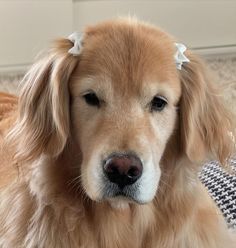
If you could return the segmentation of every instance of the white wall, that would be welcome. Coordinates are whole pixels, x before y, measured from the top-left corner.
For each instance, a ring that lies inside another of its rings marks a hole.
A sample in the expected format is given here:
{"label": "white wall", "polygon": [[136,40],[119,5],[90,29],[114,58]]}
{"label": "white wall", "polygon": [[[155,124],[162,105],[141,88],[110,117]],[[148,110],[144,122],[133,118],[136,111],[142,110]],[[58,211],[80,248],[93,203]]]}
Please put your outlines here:
{"label": "white wall", "polygon": [[93,23],[108,18],[121,15],[134,14],[143,19],[162,27],[192,47],[199,48],[203,48],[215,46],[236,45],[236,1],[218,0],[205,1],[197,0],[193,0],[183,1],[179,0],[173,1],[168,0],[162,1],[158,0],[154,1],[98,1],[76,1],[74,9],[75,11],[75,23],[79,29],[88,24]]}
{"label": "white wall", "polygon": [[224,0],[213,0],[209,1],[203,0],[158,0],[154,1],[118,0],[107,0],[107,1],[95,0],[18,0],[0,1],[0,72],[3,71],[25,68],[31,63],[39,51],[49,46],[50,40],[57,37],[63,36],[65,37],[74,30],[82,31],[84,26],[95,23],[99,21],[121,15],[133,14],[142,19],[158,25],[162,27],[177,37],[183,42],[205,54],[212,53],[231,53],[236,52],[236,1]]}
{"label": "white wall", "polygon": [[73,18],[72,1],[66,0],[14,0],[2,1],[0,0],[0,36],[1,34],[0,43],[0,71],[20,69],[28,66],[39,52],[49,46],[51,40],[52,40],[56,37],[65,37],[72,31],[73,23]]}

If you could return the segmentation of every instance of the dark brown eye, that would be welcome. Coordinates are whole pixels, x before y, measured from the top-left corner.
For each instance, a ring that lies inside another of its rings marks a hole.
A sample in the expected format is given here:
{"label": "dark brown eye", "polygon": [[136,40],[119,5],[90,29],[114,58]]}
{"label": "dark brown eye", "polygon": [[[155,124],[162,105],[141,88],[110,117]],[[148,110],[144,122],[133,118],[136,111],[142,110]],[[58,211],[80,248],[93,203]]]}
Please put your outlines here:
{"label": "dark brown eye", "polygon": [[98,98],[95,93],[91,92],[92,93],[88,93],[84,95],[83,96],[83,97],[88,105],[93,106],[99,107],[100,106],[100,102]]}
{"label": "dark brown eye", "polygon": [[163,97],[159,96],[156,96],[156,98],[155,96],[151,102],[151,111],[159,111],[159,112],[163,110],[167,104],[167,100]]}

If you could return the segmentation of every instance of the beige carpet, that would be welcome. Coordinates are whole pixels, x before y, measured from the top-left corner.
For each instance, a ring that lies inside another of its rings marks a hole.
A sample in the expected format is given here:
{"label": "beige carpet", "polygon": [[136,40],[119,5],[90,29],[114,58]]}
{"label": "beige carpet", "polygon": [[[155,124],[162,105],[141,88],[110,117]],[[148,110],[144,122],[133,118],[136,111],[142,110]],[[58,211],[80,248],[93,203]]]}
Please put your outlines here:
{"label": "beige carpet", "polygon": [[216,83],[220,84],[219,85],[222,90],[222,94],[224,97],[228,106],[236,116],[236,56],[232,56],[234,57],[218,57],[212,58],[207,60],[208,65],[212,72],[215,77]]}

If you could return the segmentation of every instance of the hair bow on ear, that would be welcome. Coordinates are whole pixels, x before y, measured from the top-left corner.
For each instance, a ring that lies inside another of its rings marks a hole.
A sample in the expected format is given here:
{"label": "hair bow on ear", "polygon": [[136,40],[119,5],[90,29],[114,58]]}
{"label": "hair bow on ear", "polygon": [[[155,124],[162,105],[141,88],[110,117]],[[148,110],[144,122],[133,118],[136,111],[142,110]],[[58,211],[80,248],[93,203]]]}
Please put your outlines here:
{"label": "hair bow on ear", "polygon": [[72,48],[68,50],[68,53],[73,54],[71,55],[78,56],[80,54],[82,49],[82,45],[83,35],[79,33],[75,32],[71,34],[68,38],[74,45]]}
{"label": "hair bow on ear", "polygon": [[184,55],[184,53],[186,50],[187,49],[185,45],[180,43],[175,43],[175,45],[177,49],[177,50],[174,56],[176,64],[177,69],[181,70],[182,68],[183,63],[185,62],[187,63],[191,61]]}

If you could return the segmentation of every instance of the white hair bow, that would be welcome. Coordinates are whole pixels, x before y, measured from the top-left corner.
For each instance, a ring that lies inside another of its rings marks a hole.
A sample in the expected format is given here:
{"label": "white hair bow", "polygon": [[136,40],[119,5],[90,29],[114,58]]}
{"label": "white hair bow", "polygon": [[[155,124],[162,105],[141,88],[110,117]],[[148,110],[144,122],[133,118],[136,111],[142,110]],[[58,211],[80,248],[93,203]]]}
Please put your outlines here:
{"label": "white hair bow", "polygon": [[82,50],[82,45],[83,35],[79,33],[75,32],[71,34],[68,38],[74,45],[71,49],[67,50],[69,51],[67,52],[71,54],[75,56],[81,55],[80,54]]}
{"label": "white hair bow", "polygon": [[184,55],[184,53],[186,50],[187,49],[185,45],[180,43],[175,43],[175,45],[177,49],[177,50],[174,56],[177,69],[181,70],[182,68],[182,66],[184,62],[187,63],[191,61]]}

